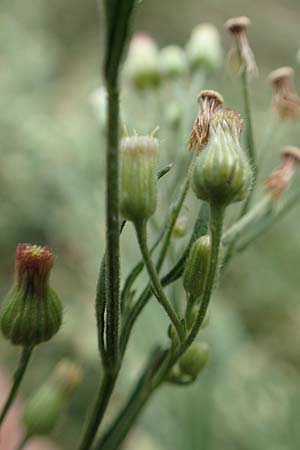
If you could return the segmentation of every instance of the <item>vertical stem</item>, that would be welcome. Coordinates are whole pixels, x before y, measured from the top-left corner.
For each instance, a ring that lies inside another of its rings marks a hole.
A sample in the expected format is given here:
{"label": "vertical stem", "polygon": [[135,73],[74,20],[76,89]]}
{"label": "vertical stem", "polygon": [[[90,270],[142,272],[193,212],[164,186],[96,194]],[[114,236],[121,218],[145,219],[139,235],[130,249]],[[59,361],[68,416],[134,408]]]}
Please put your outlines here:
{"label": "vertical stem", "polygon": [[34,348],[23,347],[19,363],[14,375],[14,381],[6,401],[3,407],[2,411],[0,415],[0,425],[1,425],[9,410],[15,398],[24,375],[30,359],[33,349]]}
{"label": "vertical stem", "polygon": [[136,226],[137,237],[140,248],[148,274],[156,296],[158,300],[161,304],[170,318],[171,322],[174,326],[180,340],[182,341],[184,337],[183,330],[177,315],[170,304],[165,294],[162,286],[160,282],[159,277],[155,268],[152,261],[147,245],[146,221],[141,224]]}
{"label": "vertical stem", "polygon": [[119,334],[119,312],[120,305],[119,298],[119,271],[120,273],[119,261],[119,184],[118,139],[119,101],[119,92],[116,84],[112,83],[108,83],[108,124],[106,170],[106,286],[107,298],[106,302],[107,314],[106,335],[107,357],[112,371],[118,362]]}
{"label": "vertical stem", "polygon": [[219,254],[222,235],[222,231],[224,216],[224,208],[216,205],[211,205],[211,218],[210,222],[211,242],[211,252],[209,266],[202,299],[200,308],[195,322],[188,337],[183,346],[180,353],[183,353],[191,344],[197,335],[199,331],[207,312],[207,310],[213,289],[219,265]]}
{"label": "vertical stem", "polygon": [[116,381],[116,377],[111,374],[105,373],[99,391],[98,396],[88,423],[88,425],[78,450],[88,450],[91,446],[96,435],[99,425],[102,420],[112,393]]}
{"label": "vertical stem", "polygon": [[242,73],[242,80],[243,94],[244,106],[246,121],[246,138],[247,150],[250,161],[253,169],[254,175],[254,179],[255,181],[257,171],[256,160],[256,155],[253,130],[251,110],[249,87],[248,77],[246,67]]}

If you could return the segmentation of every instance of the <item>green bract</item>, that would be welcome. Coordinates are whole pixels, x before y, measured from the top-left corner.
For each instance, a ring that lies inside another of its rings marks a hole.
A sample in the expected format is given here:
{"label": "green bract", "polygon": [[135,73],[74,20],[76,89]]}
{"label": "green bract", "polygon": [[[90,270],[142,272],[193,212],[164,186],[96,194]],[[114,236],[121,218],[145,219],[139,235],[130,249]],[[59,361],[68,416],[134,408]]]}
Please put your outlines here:
{"label": "green bract", "polygon": [[46,247],[42,247],[29,244],[21,244],[17,247],[16,256],[16,282],[4,301],[0,318],[0,324],[3,335],[13,343],[11,344],[32,347],[48,340],[57,332],[61,325],[62,321],[62,306],[60,300],[54,290],[49,287],[48,282],[54,258],[52,252]]}
{"label": "green bract", "polygon": [[140,223],[147,219],[155,212],[157,203],[157,163],[159,143],[157,139],[151,136],[133,136],[131,137],[125,137],[121,140],[120,147],[120,211],[124,218],[135,223]]}
{"label": "green bract", "polygon": [[208,144],[200,153],[196,159],[192,174],[192,187],[197,197],[217,206],[224,207],[231,203],[243,200],[246,197],[250,187],[252,178],[252,171],[248,161],[239,143],[239,137],[242,126],[242,121],[238,113],[232,110],[221,110],[214,113],[210,121],[209,138]]}

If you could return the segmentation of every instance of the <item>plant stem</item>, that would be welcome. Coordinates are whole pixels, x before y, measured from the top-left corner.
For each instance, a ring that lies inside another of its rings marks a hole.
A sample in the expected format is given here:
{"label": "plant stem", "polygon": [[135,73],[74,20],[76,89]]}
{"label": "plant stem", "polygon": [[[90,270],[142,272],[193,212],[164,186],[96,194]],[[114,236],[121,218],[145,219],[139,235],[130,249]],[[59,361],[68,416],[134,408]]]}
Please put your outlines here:
{"label": "plant stem", "polygon": [[24,375],[30,359],[33,349],[34,348],[24,347],[22,350],[20,359],[19,364],[14,374],[14,381],[6,401],[3,407],[2,411],[0,415],[0,425],[1,425],[9,410],[15,398]]}
{"label": "plant stem", "polygon": [[113,374],[105,373],[101,383],[97,399],[90,417],[87,428],[84,435],[79,447],[78,446],[78,450],[87,450],[91,447],[99,426],[102,420],[116,382],[117,375]]}
{"label": "plant stem", "polygon": [[[175,224],[182,207],[190,186],[190,171],[194,160],[194,156],[190,162],[189,171],[176,201],[172,207],[168,221],[161,248],[156,265],[157,272],[159,273],[162,267],[168,249]],[[150,285],[147,285],[138,299],[127,318],[122,331],[121,340],[121,354],[124,355],[130,334],[136,320],[139,315],[147,303],[147,302],[151,296],[151,289]]]}
{"label": "plant stem", "polygon": [[267,195],[259,202],[245,215],[231,227],[225,232],[222,238],[222,242],[224,245],[231,244],[232,242],[236,243],[242,232],[255,220],[262,214],[268,210],[271,205],[271,198]]}
{"label": "plant stem", "polygon": [[158,274],[153,264],[147,245],[147,236],[146,221],[141,224],[136,224],[135,228],[139,245],[144,261],[145,266],[148,272],[151,283],[156,297],[165,310],[174,326],[177,333],[180,341],[182,341],[184,337],[184,333],[177,315],[170,304],[165,294],[162,286],[160,282]]}
{"label": "plant stem", "polygon": [[169,356],[169,352],[160,352],[160,354],[154,355],[150,360],[135,386],[128,400],[117,417],[103,437],[100,438],[95,447],[95,450],[117,450],[124,440],[145,406],[147,402],[163,381],[166,373]]}
{"label": "plant stem", "polygon": [[253,128],[252,121],[251,108],[249,90],[249,84],[248,80],[247,69],[245,68],[242,73],[242,82],[243,94],[244,106],[246,121],[246,138],[247,150],[251,165],[253,170],[254,176],[254,181],[256,178],[257,169],[256,160],[256,153],[255,148]]}
{"label": "plant stem", "polygon": [[29,434],[25,434],[21,441],[16,449],[17,450],[23,450],[25,446],[28,442],[31,437]]}
{"label": "plant stem", "polygon": [[211,205],[210,234],[211,232],[211,252],[209,266],[202,299],[198,314],[190,333],[181,349],[180,354],[183,354],[186,349],[191,345],[198,333],[205,317],[210,300],[219,266],[219,254],[222,235],[222,231],[225,209],[216,205]]}

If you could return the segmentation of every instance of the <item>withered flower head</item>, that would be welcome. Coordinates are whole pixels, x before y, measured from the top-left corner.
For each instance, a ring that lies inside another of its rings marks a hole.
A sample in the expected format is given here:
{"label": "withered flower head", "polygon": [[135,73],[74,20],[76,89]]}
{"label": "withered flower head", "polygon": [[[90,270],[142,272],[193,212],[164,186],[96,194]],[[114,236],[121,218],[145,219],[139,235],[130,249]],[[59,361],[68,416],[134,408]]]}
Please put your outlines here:
{"label": "withered flower head", "polygon": [[279,116],[283,120],[288,119],[295,120],[300,118],[300,98],[297,96],[294,85],[294,70],[290,67],[282,67],[270,73],[268,79],[272,85],[273,91],[273,109]]}
{"label": "withered flower head", "polygon": [[221,108],[224,102],[222,95],[215,91],[211,90],[204,90],[200,92],[198,97],[199,111],[198,115],[194,122],[193,129],[189,141],[189,149],[195,148],[198,153],[201,151],[208,142],[209,137],[210,121],[212,116],[215,112]]}
{"label": "withered flower head", "polygon": [[296,169],[300,164],[300,148],[290,146],[286,146],[281,153],[282,157],[282,161],[278,169],[273,172],[264,182],[266,188],[272,197],[275,202],[280,199],[288,187],[291,181]]}
{"label": "withered flower head", "polygon": [[235,18],[228,19],[224,25],[225,29],[229,31],[233,36],[236,42],[238,52],[242,68],[244,67],[247,72],[248,76],[257,76],[258,71],[253,52],[250,46],[247,35],[247,29],[251,23],[250,18],[243,16]]}

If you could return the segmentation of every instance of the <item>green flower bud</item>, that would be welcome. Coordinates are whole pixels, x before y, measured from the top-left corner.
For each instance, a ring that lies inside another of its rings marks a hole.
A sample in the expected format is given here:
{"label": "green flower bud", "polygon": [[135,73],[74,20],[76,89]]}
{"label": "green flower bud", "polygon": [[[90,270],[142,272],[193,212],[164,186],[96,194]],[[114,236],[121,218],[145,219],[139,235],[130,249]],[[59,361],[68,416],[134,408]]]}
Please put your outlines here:
{"label": "green flower bud", "polygon": [[48,340],[59,330],[62,322],[62,308],[60,300],[54,290],[49,287],[49,281],[50,271],[54,262],[54,257],[52,252],[48,248],[30,244],[21,244],[17,246],[16,255],[16,277],[15,284],[4,301],[1,313],[0,322],[1,329],[5,337],[11,341],[13,345],[19,345],[31,347]]}
{"label": "green flower bud", "polygon": [[223,58],[223,53],[220,41],[220,36],[218,30],[211,24],[208,23],[199,25],[193,30],[190,38],[186,46],[187,57],[192,70],[203,69],[209,71],[215,71],[221,66]]}
{"label": "green flower bud", "polygon": [[161,77],[159,63],[159,56],[158,49],[153,39],[146,34],[142,33],[136,33],[134,36],[130,44],[127,60],[125,61],[124,70],[125,75],[134,86],[138,89],[142,89],[156,87],[159,85]]}
{"label": "green flower bud", "polygon": [[162,49],[159,56],[160,66],[162,77],[169,79],[176,78],[183,76],[187,71],[187,62],[185,53],[180,47],[173,45],[166,47]]}
{"label": "green flower bud", "polygon": [[208,345],[204,342],[196,342],[191,345],[180,359],[179,362],[179,367],[182,373],[188,375],[194,380],[204,368],[208,361],[209,353],[209,349]]}
{"label": "green flower bud", "polygon": [[173,229],[173,237],[178,238],[184,237],[187,233],[188,227],[188,220],[187,216],[183,215],[177,219]]}
{"label": "green flower bud", "polygon": [[120,147],[120,211],[124,218],[135,223],[140,223],[148,218],[155,212],[157,203],[157,164],[159,143],[157,139],[149,135],[147,136],[137,136],[125,137],[121,140]]}
{"label": "green flower bud", "polygon": [[252,171],[248,161],[239,143],[239,138],[242,128],[242,120],[239,114],[232,110],[223,109],[215,112],[210,120],[209,139],[207,146],[203,149],[197,157],[192,172],[192,187],[197,197],[210,203],[223,207],[231,203],[243,200],[246,196],[250,188],[252,177]]}
{"label": "green flower bud", "polygon": [[209,263],[211,247],[210,237],[209,235],[205,235],[196,240],[193,245],[189,254],[189,256],[185,266],[183,277],[183,285],[185,290],[191,295],[194,300],[200,297],[203,291],[204,283],[205,281]]}
{"label": "green flower bud", "polygon": [[82,377],[80,367],[71,362],[63,361],[57,367],[48,382],[41,386],[33,395],[29,401],[25,406],[22,421],[28,435],[47,435],[53,430],[61,414],[74,390],[80,382]]}

